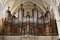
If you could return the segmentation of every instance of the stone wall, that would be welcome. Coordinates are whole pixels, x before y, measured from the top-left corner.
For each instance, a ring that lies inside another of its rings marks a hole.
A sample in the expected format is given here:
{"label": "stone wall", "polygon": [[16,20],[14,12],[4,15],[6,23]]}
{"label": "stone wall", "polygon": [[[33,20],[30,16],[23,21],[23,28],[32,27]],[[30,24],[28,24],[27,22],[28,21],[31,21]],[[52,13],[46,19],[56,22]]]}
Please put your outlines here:
{"label": "stone wall", "polygon": [[0,40],[58,40],[58,36],[29,36],[31,35],[27,36],[28,35],[24,36],[3,36],[5,37],[1,36],[0,35]]}

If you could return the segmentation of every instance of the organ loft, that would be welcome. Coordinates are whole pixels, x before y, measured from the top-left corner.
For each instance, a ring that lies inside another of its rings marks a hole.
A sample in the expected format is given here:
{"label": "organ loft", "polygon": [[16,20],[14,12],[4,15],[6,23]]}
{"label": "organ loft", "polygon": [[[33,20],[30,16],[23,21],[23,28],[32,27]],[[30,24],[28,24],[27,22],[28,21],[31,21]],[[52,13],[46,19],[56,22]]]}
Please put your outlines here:
{"label": "organ loft", "polygon": [[[2,33],[4,34],[2,35],[31,35],[44,36],[54,35],[58,35],[56,23],[56,20],[50,16],[53,16],[50,14],[49,7],[46,8],[45,12],[42,12],[39,7],[35,4],[34,3],[30,4],[32,2],[27,2],[22,4],[19,6],[19,10],[18,8],[13,12],[15,13],[11,13],[10,9],[9,11],[10,7],[8,7],[7,11],[6,15],[7,14],[3,23],[4,28],[3,29]],[[17,15],[16,16],[16,14],[17,14]]]}

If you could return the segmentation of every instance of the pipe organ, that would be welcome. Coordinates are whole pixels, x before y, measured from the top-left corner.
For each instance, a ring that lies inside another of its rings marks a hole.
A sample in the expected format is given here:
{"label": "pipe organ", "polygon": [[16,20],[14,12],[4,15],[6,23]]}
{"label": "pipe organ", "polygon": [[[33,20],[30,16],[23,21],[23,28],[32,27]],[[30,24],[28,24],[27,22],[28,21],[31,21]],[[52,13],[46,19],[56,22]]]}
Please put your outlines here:
{"label": "pipe organ", "polygon": [[[7,14],[11,16],[9,20],[6,20],[5,24],[6,22],[6,27],[4,29],[4,34],[7,35],[39,35],[37,36],[44,35],[53,35],[53,31],[52,33],[53,29],[52,25],[51,27],[52,21],[51,16],[49,11],[46,11],[46,13],[41,12],[41,17],[38,17],[38,13],[39,14],[37,7],[36,9],[36,4],[34,4],[34,8],[31,10],[32,14],[32,17],[30,17],[30,12],[28,10],[25,17],[24,14],[24,10],[26,9],[23,8],[23,4],[21,4],[21,7],[18,11],[18,18],[16,18],[14,14],[13,16],[9,14]],[[7,19],[10,17],[6,18]],[[11,23],[10,21],[11,19]],[[17,24],[16,22],[17,20]],[[9,13],[9,12],[8,11],[8,13]],[[54,22],[55,22],[55,21],[54,20]],[[8,22],[8,23],[7,24],[7,22]],[[54,24],[53,23],[53,25],[54,25]],[[56,29],[55,28],[55,30],[56,30]],[[54,32],[55,32],[55,31],[54,30]],[[56,34],[55,33],[55,35],[56,35]]]}

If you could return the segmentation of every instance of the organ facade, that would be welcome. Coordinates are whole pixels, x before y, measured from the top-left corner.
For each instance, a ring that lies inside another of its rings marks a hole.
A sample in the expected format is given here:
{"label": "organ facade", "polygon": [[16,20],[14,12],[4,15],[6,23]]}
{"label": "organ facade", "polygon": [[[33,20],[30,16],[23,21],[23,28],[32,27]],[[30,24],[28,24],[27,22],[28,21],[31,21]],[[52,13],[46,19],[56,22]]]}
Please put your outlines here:
{"label": "organ facade", "polygon": [[[6,25],[4,26],[3,33],[4,35],[37,35],[37,36],[49,36],[49,35],[58,35],[58,32],[57,31],[56,21],[55,21],[56,20],[51,18],[52,15],[50,13],[48,7],[46,8],[46,10],[45,10],[46,12],[42,12],[39,7],[35,4],[31,2],[26,2],[22,4],[19,6],[19,9],[16,9],[15,12],[13,13],[13,15],[11,14],[11,11],[8,12],[8,15],[6,17],[5,21],[3,25]],[[15,15],[17,13],[18,15]],[[18,12],[18,13],[17,12]],[[9,13],[10,13],[10,14]],[[11,14],[11,15],[10,14]],[[16,17],[17,16],[17,17]]]}

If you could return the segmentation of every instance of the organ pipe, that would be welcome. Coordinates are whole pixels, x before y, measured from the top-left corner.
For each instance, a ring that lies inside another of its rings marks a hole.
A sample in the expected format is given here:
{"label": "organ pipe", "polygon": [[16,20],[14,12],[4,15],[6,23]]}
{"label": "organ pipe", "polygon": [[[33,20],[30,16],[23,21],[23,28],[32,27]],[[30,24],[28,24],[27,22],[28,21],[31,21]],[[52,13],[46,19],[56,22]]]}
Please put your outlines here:
{"label": "organ pipe", "polygon": [[[30,17],[29,12],[28,10],[26,17],[24,17],[24,11],[23,4],[21,4],[21,7],[18,11],[18,17],[19,21],[20,25],[19,23],[21,30],[21,32],[19,33],[23,34],[27,33],[25,34],[30,34],[30,30],[32,35],[33,33],[34,35],[37,34],[37,29],[38,31],[37,27],[39,27],[38,24],[41,25],[43,25],[43,27],[41,26],[43,29],[44,30],[48,22],[50,25],[51,17],[49,10],[48,11],[47,9],[45,14],[41,12],[41,16],[38,20],[38,10],[36,4],[34,4],[34,8],[30,11],[32,11],[32,17]],[[12,19],[8,18],[12,15],[11,14],[7,14],[10,16],[6,19],[10,19],[6,21],[10,23],[11,23],[11,20],[12,20],[13,23],[12,24],[16,23],[15,22],[15,18],[14,19],[13,16],[15,17],[16,16],[14,15],[13,14]],[[33,25],[34,26],[30,29],[31,24],[30,26],[31,22]],[[26,28],[22,28],[25,27],[22,25],[26,24]],[[40,20],[40,24],[39,22]],[[10,13],[10,12],[9,11],[9,13]],[[33,21],[32,22],[32,20],[33,20]],[[39,28],[39,30],[40,30],[40,29]]]}

